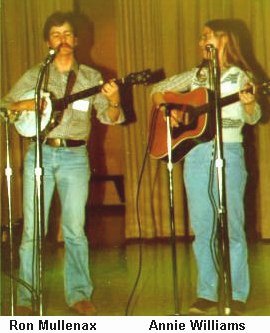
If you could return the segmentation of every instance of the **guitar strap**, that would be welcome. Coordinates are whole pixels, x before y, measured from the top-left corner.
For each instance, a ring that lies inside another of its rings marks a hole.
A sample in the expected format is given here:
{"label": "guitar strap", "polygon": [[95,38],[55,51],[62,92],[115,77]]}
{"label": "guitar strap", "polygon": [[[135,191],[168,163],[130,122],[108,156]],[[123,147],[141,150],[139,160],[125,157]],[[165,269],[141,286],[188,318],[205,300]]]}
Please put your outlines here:
{"label": "guitar strap", "polygon": [[50,66],[47,66],[45,74],[44,83],[44,91],[49,91],[47,90],[48,88],[49,74],[50,70]]}
{"label": "guitar strap", "polygon": [[[75,70],[71,70],[68,75],[67,83],[65,92],[64,97],[69,96],[67,95],[71,94],[73,88],[76,81],[76,73],[73,71]],[[47,91],[48,91],[49,72],[49,67],[48,65],[45,75],[44,86],[44,90]]]}
{"label": "guitar strap", "polygon": [[[50,123],[43,133],[44,137],[46,137],[50,131],[54,129],[55,127],[59,125],[62,119],[64,112],[63,113],[64,110],[67,106],[64,102],[61,108],[62,109],[54,110],[53,113],[52,118]],[[76,74],[74,70],[71,70],[68,75],[66,87],[64,97],[65,97],[71,94],[71,93],[76,81]],[[49,83],[45,81],[45,84]]]}
{"label": "guitar strap", "polygon": [[67,83],[65,92],[64,97],[69,96],[67,95],[71,94],[73,88],[76,81],[76,75],[74,71],[75,70],[71,70],[68,75]]}

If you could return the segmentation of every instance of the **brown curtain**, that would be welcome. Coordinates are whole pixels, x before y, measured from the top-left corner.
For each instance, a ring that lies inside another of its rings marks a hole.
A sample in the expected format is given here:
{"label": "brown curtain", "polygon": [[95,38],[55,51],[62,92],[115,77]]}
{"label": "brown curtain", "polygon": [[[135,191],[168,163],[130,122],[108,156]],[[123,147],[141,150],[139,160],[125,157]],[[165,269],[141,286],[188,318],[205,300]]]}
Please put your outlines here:
{"label": "brown curtain", "polygon": [[[163,69],[166,77],[181,72],[197,64],[199,60],[197,56],[197,41],[203,23],[209,19],[218,18],[239,18],[246,22],[252,34],[256,56],[265,71],[270,75],[270,27],[267,21],[270,11],[270,1],[266,0],[114,0],[117,24],[116,30],[117,36],[116,42],[118,61],[118,77],[124,76],[129,73],[147,68],[154,70]],[[46,48],[41,37],[44,20],[52,12],[58,9],[65,10],[73,10],[73,0],[1,0],[1,97],[7,92],[23,72],[46,55]],[[138,236],[136,204],[136,193],[147,144],[150,106],[149,94],[151,87],[133,86],[133,109],[137,120],[124,127],[125,161],[126,220],[126,238],[133,238]],[[254,155],[249,155],[250,175],[247,200],[247,213],[249,221],[253,223],[252,230],[260,233],[263,238],[270,238],[270,194],[269,160],[270,132],[268,121],[255,127],[253,133]],[[152,160],[147,156],[140,189],[139,210],[143,236],[147,238],[170,235],[169,219],[167,173],[164,162]],[[11,135],[14,203],[13,212],[15,220],[22,217],[22,164],[25,146],[23,141],[12,128]],[[174,168],[175,215],[177,235],[189,234],[184,189],[182,179],[182,166],[179,162]],[[0,202],[1,220],[7,221],[7,211],[6,188],[4,172],[5,162],[5,146],[3,121],[0,125],[0,147],[1,151],[0,166]],[[75,5],[81,2],[76,0]]]}
{"label": "brown curtain", "polygon": [[[119,72],[123,74],[148,68],[154,70],[163,69],[167,77],[188,69],[198,64],[197,47],[199,34],[203,25],[207,20],[217,18],[237,18],[243,20],[249,28],[253,39],[256,57],[266,72],[270,75],[270,28],[267,19],[270,13],[270,1],[265,0],[121,0],[116,0],[118,44],[118,62]],[[140,173],[147,144],[149,117],[151,106],[149,98],[150,87],[135,87],[133,90],[136,121],[125,127],[126,193],[126,238],[138,238],[138,227],[136,205],[136,195]],[[252,131],[253,135],[252,144],[255,148],[248,160],[250,175],[247,197],[247,217],[252,225],[251,229],[252,233],[258,233],[264,238],[270,238],[270,179],[269,175],[270,165],[268,156],[270,149],[270,126],[269,122],[259,124]],[[170,231],[169,223],[167,177],[166,165],[162,162],[147,158],[141,183],[139,201],[139,214],[142,230],[142,236],[147,238],[168,236]],[[176,234],[181,235],[189,233],[182,176],[182,166],[179,162],[174,168],[174,177]]]}
{"label": "brown curtain", "polygon": [[[68,11],[73,10],[73,0],[1,0],[1,84],[1,97],[3,97],[23,73],[30,67],[39,62],[46,56],[47,48],[43,40],[42,30],[44,22],[48,15],[57,10]],[[11,126],[10,131],[11,165],[13,170],[12,183],[13,209],[13,215],[14,221],[22,217],[22,164],[26,142],[17,133]],[[0,177],[0,186],[1,184],[0,199],[1,223],[7,223],[8,215],[7,197],[5,171],[6,162],[5,127],[4,122],[0,122],[0,147],[1,151],[0,168],[1,172]]]}

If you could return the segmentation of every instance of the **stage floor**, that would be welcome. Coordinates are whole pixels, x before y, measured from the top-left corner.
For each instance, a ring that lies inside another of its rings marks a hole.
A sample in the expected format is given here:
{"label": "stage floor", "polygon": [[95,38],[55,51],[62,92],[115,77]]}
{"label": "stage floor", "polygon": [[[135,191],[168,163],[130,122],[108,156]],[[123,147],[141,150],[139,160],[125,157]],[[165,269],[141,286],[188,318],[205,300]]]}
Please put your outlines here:
{"label": "stage floor", "polygon": [[[95,287],[92,299],[98,310],[98,316],[124,316],[126,312],[128,301],[136,279],[139,267],[139,243],[134,243],[120,245],[94,246],[90,251],[90,259],[91,275]],[[142,244],[142,256],[141,275],[127,314],[139,316],[174,315],[175,309],[171,253],[171,244],[167,241],[156,241]],[[251,284],[252,288],[248,302],[246,315],[259,316],[270,315],[270,243],[257,242],[249,245]],[[63,268],[64,246],[49,244],[46,253],[46,262],[44,274],[45,278],[44,289],[44,315],[57,316],[69,316],[75,314],[69,310],[65,303],[63,289]],[[180,315],[187,315],[189,306],[195,300],[195,291],[196,271],[191,242],[177,241],[178,291],[179,311]],[[6,274],[2,272],[1,280],[2,290],[2,315],[7,315],[9,310],[9,280]]]}

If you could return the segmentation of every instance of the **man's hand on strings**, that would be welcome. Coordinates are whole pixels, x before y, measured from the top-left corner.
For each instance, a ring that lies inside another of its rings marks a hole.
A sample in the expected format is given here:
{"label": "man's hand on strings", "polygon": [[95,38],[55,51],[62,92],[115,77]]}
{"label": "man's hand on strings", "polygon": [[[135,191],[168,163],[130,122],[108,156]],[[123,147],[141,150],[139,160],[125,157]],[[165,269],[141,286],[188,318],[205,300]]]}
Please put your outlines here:
{"label": "man's hand on strings", "polygon": [[119,88],[115,81],[113,80],[111,80],[107,83],[105,83],[101,90],[102,94],[108,99],[111,105],[117,105],[120,103],[120,99]]}
{"label": "man's hand on strings", "polygon": [[115,81],[111,80],[107,83],[105,83],[101,90],[101,93],[108,99],[109,103],[108,115],[110,119],[112,122],[116,122],[118,119],[120,115],[120,109],[121,111],[120,102],[120,97],[119,88]]}

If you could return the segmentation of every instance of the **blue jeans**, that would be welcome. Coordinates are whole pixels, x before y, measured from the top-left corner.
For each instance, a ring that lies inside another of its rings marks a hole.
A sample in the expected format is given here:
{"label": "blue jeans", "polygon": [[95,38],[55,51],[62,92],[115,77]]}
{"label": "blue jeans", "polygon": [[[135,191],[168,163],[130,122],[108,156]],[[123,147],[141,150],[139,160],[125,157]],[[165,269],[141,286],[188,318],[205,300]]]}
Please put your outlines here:
{"label": "blue jeans", "polygon": [[[90,173],[89,162],[87,148],[83,146],[72,148],[63,147],[59,148],[54,148],[46,145],[42,145],[44,184],[44,201],[45,233],[47,232],[48,226],[48,218],[51,201],[54,190],[56,185],[60,197],[62,213],[62,228],[65,245],[64,274],[64,282],[66,303],[70,306],[76,302],[81,300],[90,298],[93,288],[89,272],[89,265],[88,242],[84,231],[85,219],[85,208],[88,196]],[[22,241],[20,248],[20,278],[29,284],[35,286],[35,273],[33,276],[33,244],[34,222],[34,191],[35,143],[31,143],[25,157],[24,166],[24,191],[23,195],[24,217],[24,227]],[[19,286],[17,304],[31,306],[31,294],[25,287]]]}
{"label": "blue jeans", "polygon": [[[196,259],[198,272],[197,291],[197,296],[214,301],[218,301],[218,277],[213,256],[213,239],[212,234],[215,229],[214,218],[214,209],[211,203],[208,191],[210,175],[210,166],[213,150],[213,142],[208,142],[197,145],[186,157],[184,164],[184,181],[187,194],[189,214],[192,228],[194,232],[195,236],[193,247]],[[227,210],[227,216],[229,240],[232,293],[232,299],[245,302],[249,293],[250,284],[249,279],[247,247],[244,226],[244,197],[247,175],[244,158],[243,148],[241,143],[224,143],[224,150]],[[214,164],[214,176],[212,188],[216,204],[218,199],[216,166]]]}

